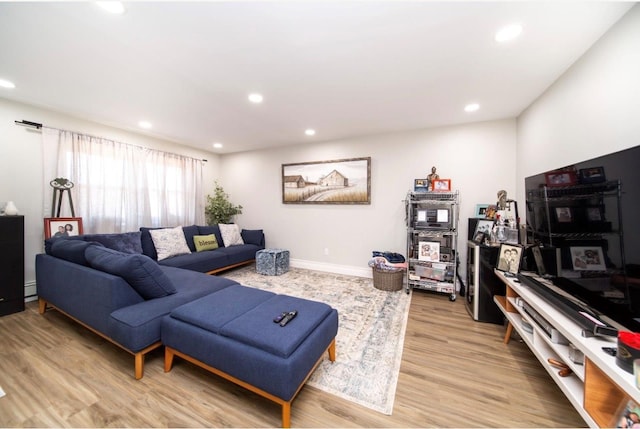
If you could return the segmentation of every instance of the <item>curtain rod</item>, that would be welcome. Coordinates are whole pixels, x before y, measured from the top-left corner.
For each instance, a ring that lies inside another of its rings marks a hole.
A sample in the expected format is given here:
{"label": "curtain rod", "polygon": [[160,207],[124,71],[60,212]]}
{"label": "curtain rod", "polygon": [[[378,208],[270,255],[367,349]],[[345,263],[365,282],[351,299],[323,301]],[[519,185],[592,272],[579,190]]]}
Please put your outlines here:
{"label": "curtain rod", "polygon": [[[73,131],[65,130],[53,127],[43,126],[43,124],[25,120],[19,121],[14,121],[16,125],[35,128],[39,130],[43,128],[47,128],[52,129],[59,131],[64,131],[71,132],[83,136],[97,138],[105,138],[102,137],[81,133]],[[132,145],[127,143],[123,143],[130,146],[134,146],[139,147],[145,149],[150,149],[140,146]],[[199,159],[204,162],[208,162],[208,159]],[[184,156],[183,154],[179,156]]]}

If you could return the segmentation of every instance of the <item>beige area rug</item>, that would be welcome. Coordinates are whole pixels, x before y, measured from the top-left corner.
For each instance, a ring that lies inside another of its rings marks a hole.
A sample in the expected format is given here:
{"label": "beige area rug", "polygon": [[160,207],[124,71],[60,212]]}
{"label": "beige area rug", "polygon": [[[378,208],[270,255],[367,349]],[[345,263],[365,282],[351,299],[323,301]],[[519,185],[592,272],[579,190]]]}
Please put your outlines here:
{"label": "beige area rug", "polygon": [[388,415],[392,413],[401,360],[410,301],[410,296],[403,291],[387,292],[373,288],[373,279],[292,268],[289,272],[279,276],[265,276],[256,273],[255,265],[244,267],[221,275],[233,279],[242,284],[274,292],[327,303],[339,311],[339,327],[336,341],[337,357],[334,363],[325,358],[306,384]]}

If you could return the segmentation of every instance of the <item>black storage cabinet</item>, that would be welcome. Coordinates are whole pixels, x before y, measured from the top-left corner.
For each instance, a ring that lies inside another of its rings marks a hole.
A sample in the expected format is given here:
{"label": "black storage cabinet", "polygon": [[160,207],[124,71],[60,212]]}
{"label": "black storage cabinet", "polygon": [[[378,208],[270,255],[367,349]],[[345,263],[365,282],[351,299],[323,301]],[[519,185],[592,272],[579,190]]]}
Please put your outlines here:
{"label": "black storage cabinet", "polygon": [[24,216],[0,216],[0,316],[4,316],[10,314],[25,310],[24,297]]}

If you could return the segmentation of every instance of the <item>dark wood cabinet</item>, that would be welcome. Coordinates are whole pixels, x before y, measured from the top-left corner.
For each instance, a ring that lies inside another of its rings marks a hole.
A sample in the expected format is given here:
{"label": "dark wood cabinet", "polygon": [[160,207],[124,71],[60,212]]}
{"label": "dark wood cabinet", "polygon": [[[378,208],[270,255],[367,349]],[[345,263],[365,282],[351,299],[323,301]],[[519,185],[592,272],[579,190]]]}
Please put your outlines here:
{"label": "dark wood cabinet", "polygon": [[24,310],[24,216],[0,216],[0,316],[11,314]]}

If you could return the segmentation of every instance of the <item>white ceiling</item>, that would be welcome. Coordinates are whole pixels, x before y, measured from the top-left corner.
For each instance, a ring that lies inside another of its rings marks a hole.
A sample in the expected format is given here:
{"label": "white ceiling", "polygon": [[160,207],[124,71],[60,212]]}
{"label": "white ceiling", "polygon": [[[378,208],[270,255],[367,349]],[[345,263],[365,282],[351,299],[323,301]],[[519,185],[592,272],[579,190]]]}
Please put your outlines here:
{"label": "white ceiling", "polygon": [[[108,15],[91,2],[0,2],[0,77],[16,83],[16,89],[0,88],[0,97],[57,110],[78,117],[167,139],[213,152],[224,153],[487,120],[516,117],[543,92],[635,3],[602,1],[495,2],[345,1],[232,2],[127,2],[125,15]],[[500,46],[493,38],[496,29],[515,21],[525,28],[519,39]],[[258,106],[246,101],[249,92],[261,92],[266,100]],[[476,113],[465,113],[462,108],[472,101],[482,105]],[[154,123],[150,131],[139,130],[137,123],[143,119]],[[318,130],[314,138],[303,135],[306,127]],[[215,140],[224,143],[222,151],[211,148]],[[35,121],[39,118],[15,118]]]}

